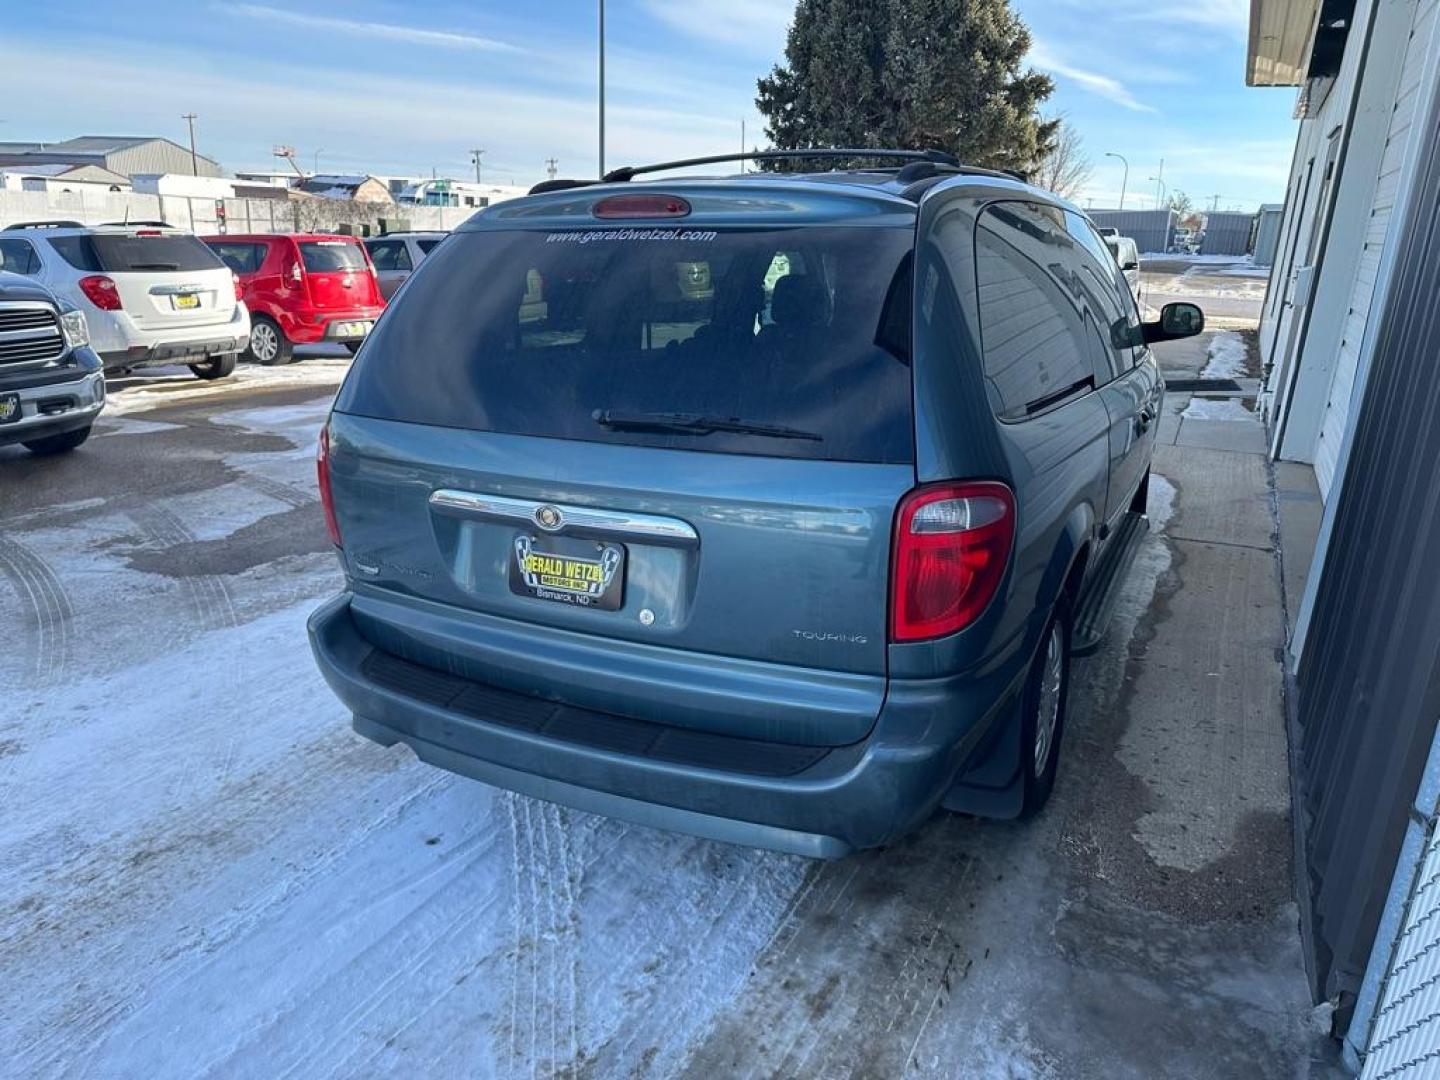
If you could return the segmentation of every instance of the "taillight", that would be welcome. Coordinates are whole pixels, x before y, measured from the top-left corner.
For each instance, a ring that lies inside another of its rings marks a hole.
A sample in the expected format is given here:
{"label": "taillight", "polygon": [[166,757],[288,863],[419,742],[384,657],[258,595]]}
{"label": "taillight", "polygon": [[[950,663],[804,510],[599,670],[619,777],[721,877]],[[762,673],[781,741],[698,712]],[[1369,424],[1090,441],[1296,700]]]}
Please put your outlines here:
{"label": "taillight", "polygon": [[232,271],[232,276],[234,288],[234,296],[237,301],[243,300],[243,288],[240,277]]}
{"label": "taillight", "polygon": [[87,298],[99,309],[109,311],[117,311],[122,309],[122,302],[115,282],[106,275],[90,275],[80,279],[78,285]]}
{"label": "taillight", "polygon": [[592,209],[593,217],[605,219],[626,219],[687,216],[691,211],[690,203],[679,196],[647,194],[613,196],[599,200]]}
{"label": "taillight", "polygon": [[929,485],[913,490],[902,502],[896,516],[892,571],[891,641],[906,642],[925,640],[957,632],[975,621],[992,600],[1005,573],[1015,534],[1015,499],[1009,487],[998,482]]}
{"label": "taillight", "polygon": [[320,496],[330,540],[337,547],[343,547],[334,505],[330,474],[330,454],[328,425],[321,427],[317,451],[317,477]]}

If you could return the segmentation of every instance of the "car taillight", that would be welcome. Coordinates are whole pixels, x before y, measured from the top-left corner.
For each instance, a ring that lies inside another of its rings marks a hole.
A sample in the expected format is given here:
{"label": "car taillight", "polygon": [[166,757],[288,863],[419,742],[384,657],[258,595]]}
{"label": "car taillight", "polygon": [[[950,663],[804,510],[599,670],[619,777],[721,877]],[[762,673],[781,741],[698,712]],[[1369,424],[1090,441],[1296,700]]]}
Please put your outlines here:
{"label": "car taillight", "polygon": [[243,288],[240,277],[232,271],[232,276],[234,287],[234,296],[237,301],[243,300]]}
{"label": "car taillight", "polygon": [[320,496],[330,540],[337,548],[343,546],[334,506],[330,474],[330,454],[328,425],[321,427],[317,451],[317,477]]}
{"label": "car taillight", "polygon": [[99,309],[109,311],[122,310],[122,302],[115,282],[106,275],[90,275],[80,279],[78,285],[87,298]]}
{"label": "car taillight", "polygon": [[957,632],[975,621],[993,598],[1004,575],[1015,536],[1015,499],[1009,487],[997,482],[925,485],[909,493],[901,503],[896,516],[892,569],[891,641],[912,643]]}

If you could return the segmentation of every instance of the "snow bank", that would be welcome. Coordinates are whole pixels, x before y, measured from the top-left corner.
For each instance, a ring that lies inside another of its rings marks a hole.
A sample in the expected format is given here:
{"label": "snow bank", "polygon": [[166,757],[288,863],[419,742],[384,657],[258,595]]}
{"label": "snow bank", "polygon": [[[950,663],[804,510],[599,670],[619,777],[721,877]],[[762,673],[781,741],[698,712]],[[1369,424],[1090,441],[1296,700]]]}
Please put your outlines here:
{"label": "snow bank", "polygon": [[1231,398],[1206,398],[1195,395],[1180,416],[1187,419],[1258,422],[1257,415],[1238,400]]}
{"label": "snow bank", "polygon": [[1246,363],[1248,356],[1248,349],[1244,338],[1238,333],[1231,331],[1220,331],[1213,336],[1209,344],[1207,362],[1200,374],[1202,378],[1238,378],[1247,376]]}

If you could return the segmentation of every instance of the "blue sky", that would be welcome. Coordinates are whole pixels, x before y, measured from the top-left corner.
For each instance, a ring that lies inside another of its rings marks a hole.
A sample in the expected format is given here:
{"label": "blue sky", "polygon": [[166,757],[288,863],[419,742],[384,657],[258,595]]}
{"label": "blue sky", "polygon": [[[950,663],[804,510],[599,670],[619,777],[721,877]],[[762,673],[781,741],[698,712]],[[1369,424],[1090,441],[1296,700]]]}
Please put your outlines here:
{"label": "blue sky", "polygon": [[[293,144],[306,168],[317,158],[321,170],[472,175],[468,149],[483,146],[488,179],[527,184],[543,176],[545,158],[558,157],[562,174],[583,175],[595,170],[595,1],[589,0],[406,2],[399,0],[299,0],[117,4],[108,0],[55,0],[11,6],[0,34],[0,69],[9,92],[0,102],[0,140],[54,140],[77,134],[160,134],[185,141],[184,112],[196,112],[199,148],[231,169],[275,168],[271,145]],[[1162,157],[1165,186],[1222,208],[1281,200],[1294,137],[1293,90],[1247,89],[1242,83],[1248,5],[1236,0],[1012,0],[1033,31],[1032,63],[1054,75],[1058,89],[1045,109],[1065,114],[1081,134],[1096,168],[1079,201],[1112,206],[1119,196],[1123,168],[1106,150],[1130,159],[1128,206],[1153,205]],[[607,0],[609,165],[738,148],[743,118],[755,143],[762,123],[753,106],[755,79],[781,57],[791,6],[786,0]]]}

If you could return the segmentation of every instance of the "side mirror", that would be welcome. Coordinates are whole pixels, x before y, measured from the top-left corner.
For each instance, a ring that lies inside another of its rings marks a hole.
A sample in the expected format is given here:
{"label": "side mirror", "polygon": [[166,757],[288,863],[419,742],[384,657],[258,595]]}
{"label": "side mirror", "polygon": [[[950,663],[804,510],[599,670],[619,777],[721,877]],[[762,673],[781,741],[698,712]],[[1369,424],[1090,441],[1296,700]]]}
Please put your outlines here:
{"label": "side mirror", "polygon": [[1163,341],[1190,337],[1201,333],[1205,327],[1203,311],[1196,305],[1183,302],[1166,303],[1160,313],[1160,317],[1157,321],[1142,323],[1143,338],[1147,344]]}

